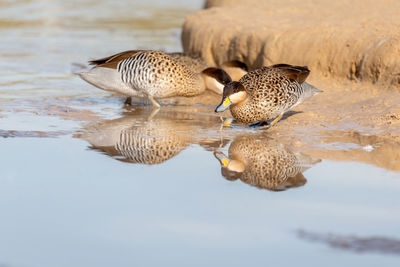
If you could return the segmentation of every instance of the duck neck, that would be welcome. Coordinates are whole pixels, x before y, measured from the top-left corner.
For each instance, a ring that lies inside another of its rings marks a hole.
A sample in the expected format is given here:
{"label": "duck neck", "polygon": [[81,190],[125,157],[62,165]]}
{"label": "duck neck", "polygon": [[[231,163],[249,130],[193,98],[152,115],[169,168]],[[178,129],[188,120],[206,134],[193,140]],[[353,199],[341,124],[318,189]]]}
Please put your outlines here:
{"label": "duck neck", "polygon": [[247,92],[245,91],[241,91],[233,94],[229,97],[231,102],[232,102],[232,107],[237,108],[242,108],[242,107],[247,105],[249,101],[249,96]]}
{"label": "duck neck", "polygon": [[201,75],[200,73],[203,82],[202,82],[204,90],[208,89],[209,90],[219,95],[222,95],[224,86],[225,85],[221,83],[214,78],[203,73]]}
{"label": "duck neck", "polygon": [[234,118],[240,118],[240,121],[247,123],[248,119],[249,119],[249,115],[253,112],[253,108],[251,108],[251,100],[249,96],[247,94],[246,97],[241,101],[235,104],[232,104],[230,108],[230,110]]}
{"label": "duck neck", "polygon": [[186,81],[182,81],[178,84],[180,84],[179,93],[180,96],[190,97],[202,94],[205,90],[206,89],[203,83],[203,79],[201,75],[197,73],[193,73],[190,78],[189,77]]}

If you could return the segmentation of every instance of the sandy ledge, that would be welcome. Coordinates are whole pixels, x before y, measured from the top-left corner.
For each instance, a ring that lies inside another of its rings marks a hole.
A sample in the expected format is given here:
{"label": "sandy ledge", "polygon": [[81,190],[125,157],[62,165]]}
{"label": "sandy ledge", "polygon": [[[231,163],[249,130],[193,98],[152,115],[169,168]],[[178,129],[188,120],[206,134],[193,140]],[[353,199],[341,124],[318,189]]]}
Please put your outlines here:
{"label": "sandy ledge", "polygon": [[309,0],[300,1],[292,0],[207,0],[206,5],[207,9],[197,12],[186,17],[183,27],[182,40],[184,51],[190,54],[201,55],[210,65],[217,65],[228,60],[235,59],[243,60],[252,68],[283,62],[301,65],[307,65],[313,70],[312,77],[342,78],[369,82],[393,88],[398,88],[400,84],[400,1],[394,0],[384,0],[380,1],[364,0],[347,1]]}

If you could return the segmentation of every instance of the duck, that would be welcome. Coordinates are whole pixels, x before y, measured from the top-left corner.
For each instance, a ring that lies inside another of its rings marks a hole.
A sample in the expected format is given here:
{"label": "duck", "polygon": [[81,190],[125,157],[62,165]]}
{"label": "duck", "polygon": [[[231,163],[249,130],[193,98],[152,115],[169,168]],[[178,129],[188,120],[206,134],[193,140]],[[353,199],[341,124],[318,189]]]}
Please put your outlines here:
{"label": "duck", "polygon": [[222,69],[213,67],[208,67],[202,59],[192,58],[181,53],[173,53],[169,54],[161,51],[149,50],[129,50],[106,57],[88,61],[93,67],[89,70],[78,74],[82,79],[98,88],[108,91],[115,92],[130,97],[148,98],[156,109],[161,107],[156,99],[178,96],[190,97],[198,95],[208,89],[218,94],[222,94],[224,86],[232,80],[228,74]]}
{"label": "duck", "polygon": [[214,150],[214,156],[220,162],[222,176],[228,180],[232,181],[239,180],[254,187],[275,191],[281,191],[289,188],[303,186],[306,182],[306,178],[301,174],[305,171],[322,160],[314,158],[302,153],[294,152],[288,147],[262,132],[262,133],[249,133],[236,136],[230,145],[228,151],[228,157],[222,152],[218,150]]}
{"label": "duck", "polygon": [[282,118],[283,114],[301,103],[306,99],[319,93],[323,92],[312,85],[305,82],[310,72],[307,66],[297,66],[286,64],[275,64],[277,65],[267,66],[251,71],[246,74],[238,81],[234,81],[230,82],[224,86],[221,103],[215,108],[215,112],[222,112],[229,108],[232,115],[235,120],[245,124],[259,124],[271,122],[262,128],[270,128]]}

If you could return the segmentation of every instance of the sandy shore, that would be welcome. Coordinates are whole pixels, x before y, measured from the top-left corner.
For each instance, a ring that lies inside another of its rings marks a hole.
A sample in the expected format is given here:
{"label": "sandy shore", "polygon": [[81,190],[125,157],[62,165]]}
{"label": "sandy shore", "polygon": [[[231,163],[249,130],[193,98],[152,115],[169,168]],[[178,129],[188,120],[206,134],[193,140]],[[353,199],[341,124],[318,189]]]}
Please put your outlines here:
{"label": "sandy shore", "polygon": [[300,112],[280,122],[279,131],[284,132],[302,131],[309,132],[334,130],[339,131],[354,131],[369,135],[376,135],[400,142],[400,95],[399,91],[400,77],[400,45],[399,18],[400,2],[391,0],[377,2],[373,1],[329,1],[324,0],[316,1],[307,0],[300,3],[292,0],[278,1],[273,0],[255,1],[234,1],[210,0],[206,2],[206,9],[187,16],[183,28],[182,39],[185,52],[194,55],[201,55],[212,66],[228,60],[237,59],[244,61],[253,69],[269,64],[284,63],[310,66],[311,74],[308,81],[324,91],[295,109]]}
{"label": "sandy shore", "polygon": [[[349,2],[344,0],[334,1],[321,0],[317,1],[271,0],[256,1],[232,0],[208,0],[205,4],[205,9],[187,16],[183,26],[182,41],[185,52],[194,55],[200,55],[211,65],[218,65],[228,60],[238,59],[248,64],[251,69],[278,63],[285,63],[310,66],[311,74],[308,81],[324,91],[296,108],[292,114],[280,122],[271,132],[292,145],[309,151],[316,156],[338,160],[355,160],[369,163],[399,171],[397,164],[400,160],[400,45],[399,18],[400,2],[392,0],[379,1],[359,0]],[[327,143],[351,143],[361,145],[359,150],[343,149],[325,151]],[[380,153],[368,153],[371,148]],[[295,134],[302,138],[291,138]],[[320,139],[321,147],[317,145]]]}

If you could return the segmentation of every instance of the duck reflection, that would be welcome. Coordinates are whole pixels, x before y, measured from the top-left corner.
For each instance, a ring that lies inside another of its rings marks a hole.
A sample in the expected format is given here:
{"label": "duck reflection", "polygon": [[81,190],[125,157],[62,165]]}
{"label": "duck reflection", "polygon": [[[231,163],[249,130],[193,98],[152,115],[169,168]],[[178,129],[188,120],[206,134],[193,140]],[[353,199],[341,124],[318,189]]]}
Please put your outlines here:
{"label": "duck reflection", "polygon": [[214,138],[213,137],[201,138],[201,130],[205,128],[208,130],[214,128],[218,129],[220,119],[217,117],[198,112],[186,112],[186,109],[166,109],[155,114],[147,107],[136,107],[120,118],[112,120],[106,120],[86,127],[86,132],[79,137],[89,142],[92,149],[98,150],[121,161],[150,165],[163,163],[177,155],[191,144],[196,143],[203,147],[207,150],[214,149],[228,143],[227,138],[221,141],[219,136]]}
{"label": "duck reflection", "polygon": [[307,181],[302,172],[321,160],[315,159],[300,153],[295,153],[290,150],[284,145],[269,137],[264,134],[247,134],[238,136],[234,139],[230,146],[228,151],[229,157],[226,157],[221,151],[215,151],[214,155],[219,161],[221,165],[221,174],[228,180],[233,181],[239,179],[245,183],[262,189],[266,189],[274,191],[282,191],[290,188],[303,186]]}
{"label": "duck reflection", "polygon": [[144,127],[136,127],[124,129],[121,130],[119,136],[114,145],[115,150],[125,158],[134,163],[151,164],[159,164],[177,155],[182,150],[186,148],[188,144],[187,136],[183,135],[175,134],[168,130],[171,125],[162,121],[157,120],[146,123]]}

